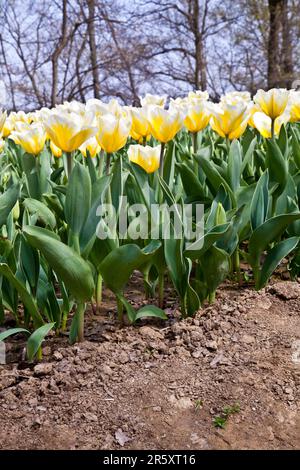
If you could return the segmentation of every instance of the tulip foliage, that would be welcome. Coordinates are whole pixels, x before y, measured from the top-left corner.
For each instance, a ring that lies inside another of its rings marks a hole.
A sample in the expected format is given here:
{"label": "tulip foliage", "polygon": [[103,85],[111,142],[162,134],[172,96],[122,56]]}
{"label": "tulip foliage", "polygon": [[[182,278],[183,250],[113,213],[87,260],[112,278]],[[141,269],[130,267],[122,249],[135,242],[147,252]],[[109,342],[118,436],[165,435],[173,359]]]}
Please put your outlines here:
{"label": "tulip foliage", "polygon": [[[96,311],[101,309],[103,284],[115,294],[117,317],[122,322],[125,314],[130,324],[146,317],[167,318],[164,308],[164,285],[170,282],[177,293],[182,317],[194,315],[205,301],[213,302],[218,288],[226,279],[236,283],[251,282],[257,290],[264,287],[282,260],[286,259],[291,276],[297,276],[300,268],[300,92],[274,89],[267,92],[259,90],[252,100],[247,92],[226,93],[218,104],[209,102],[207,92],[191,92],[187,97],[174,99],[166,107],[166,97],[145,95],[139,108],[122,106],[114,99],[107,104],[93,98],[85,104],[75,102],[65,103],[53,109],[43,108],[33,113],[0,113],[0,231],[0,323],[8,312],[15,317],[16,327],[11,332],[29,334],[28,357],[40,356],[40,343],[52,328],[58,335],[68,327],[71,342],[84,339],[84,314],[89,304]],[[126,286],[134,272],[140,272],[141,286],[149,303],[136,310],[126,298]],[[196,218],[197,206],[202,206],[201,218]],[[186,232],[187,219],[193,229],[191,233]],[[7,337],[10,330],[0,335],[0,339]]]}

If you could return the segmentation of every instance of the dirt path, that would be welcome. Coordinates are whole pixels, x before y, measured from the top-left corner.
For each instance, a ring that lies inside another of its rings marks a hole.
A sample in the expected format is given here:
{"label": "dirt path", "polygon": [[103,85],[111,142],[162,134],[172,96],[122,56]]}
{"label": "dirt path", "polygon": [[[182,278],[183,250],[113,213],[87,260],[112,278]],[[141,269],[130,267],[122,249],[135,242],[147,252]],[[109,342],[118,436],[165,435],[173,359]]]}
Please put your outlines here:
{"label": "dirt path", "polygon": [[[17,368],[16,363],[0,367],[0,449],[194,449],[300,449],[300,284],[288,282],[280,282],[259,293],[246,289],[239,292],[225,286],[218,295],[216,303],[203,309],[195,319],[177,322],[175,307],[170,300],[171,319],[167,325],[156,324],[118,329],[114,321],[106,316],[96,317],[90,316],[87,322],[87,342],[72,347],[59,340],[53,340],[44,347],[45,358],[43,363],[31,368]],[[216,416],[224,417],[224,407],[231,407],[225,429],[217,428],[213,424],[222,423]],[[139,294],[135,291],[131,291],[133,299]],[[12,352],[17,343],[9,344]],[[106,306],[110,310],[110,298]]]}

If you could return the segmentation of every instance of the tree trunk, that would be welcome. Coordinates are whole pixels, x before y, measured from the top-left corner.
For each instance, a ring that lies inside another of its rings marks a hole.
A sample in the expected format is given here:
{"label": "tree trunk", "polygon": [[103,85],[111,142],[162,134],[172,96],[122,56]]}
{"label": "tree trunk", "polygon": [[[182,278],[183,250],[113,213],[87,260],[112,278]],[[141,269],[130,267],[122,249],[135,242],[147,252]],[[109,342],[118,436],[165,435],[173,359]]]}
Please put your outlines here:
{"label": "tree trunk", "polygon": [[92,70],[93,82],[93,86],[94,98],[100,99],[100,85],[98,73],[97,58],[97,52],[95,38],[95,0],[87,0],[88,10],[89,14],[88,19],[88,34],[89,38],[90,56]]}
{"label": "tree trunk", "polygon": [[282,30],[282,49],[281,53],[282,61],[281,67],[282,75],[281,73],[282,81],[282,86],[287,88],[291,88],[293,80],[293,64],[292,43],[290,31],[290,22],[288,16],[288,0],[282,0],[282,12],[281,16]]}
{"label": "tree trunk", "polygon": [[195,42],[195,66],[194,85],[196,89],[206,90],[207,86],[206,65],[204,49],[203,38],[202,33],[200,27],[200,11],[199,0],[192,0],[191,16],[192,16],[191,20],[193,33]]}
{"label": "tree trunk", "polygon": [[282,6],[283,0],[268,0],[269,12],[269,28],[268,51],[268,85],[269,89],[278,86],[280,83],[280,47],[279,35],[280,31],[281,21]]}
{"label": "tree trunk", "polygon": [[62,21],[61,36],[57,45],[52,55],[51,61],[52,63],[52,81],[51,100],[51,104],[53,108],[56,105],[57,99],[58,75],[58,63],[59,57],[62,51],[66,45],[68,40],[67,29],[67,0],[62,0]]}

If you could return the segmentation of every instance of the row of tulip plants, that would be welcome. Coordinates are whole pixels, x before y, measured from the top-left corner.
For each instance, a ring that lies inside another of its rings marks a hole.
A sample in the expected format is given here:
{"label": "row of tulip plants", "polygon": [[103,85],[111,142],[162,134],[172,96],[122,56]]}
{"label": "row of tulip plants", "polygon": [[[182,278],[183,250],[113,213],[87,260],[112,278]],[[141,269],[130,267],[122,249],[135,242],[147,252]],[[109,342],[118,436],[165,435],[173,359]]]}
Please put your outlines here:
{"label": "row of tulip plants", "polygon": [[[1,113],[0,126],[2,137],[0,144],[0,323],[4,323],[7,312],[15,317],[16,327],[0,334],[0,340],[20,331],[28,335],[27,350],[28,358],[40,357],[42,341],[52,328],[58,335],[69,328],[70,343],[84,340],[84,316],[88,303],[95,309],[101,309],[103,284],[114,293],[116,300],[116,315],[121,322],[125,314],[131,324],[145,317],[167,318],[164,309],[164,284],[169,281],[177,292],[183,317],[194,315],[205,301],[213,302],[218,286],[227,278],[241,284],[243,280],[240,264],[240,258],[252,268],[254,286],[258,290],[264,287],[283,258],[288,258],[291,275],[297,276],[300,264],[300,215],[299,208],[300,186],[300,92],[275,89],[266,92],[260,90],[252,101],[248,93],[227,93],[218,104],[210,103],[205,92],[190,93],[186,98],[172,100],[166,109],[165,97],[146,95],[140,108],[123,107],[113,100],[107,104],[97,100],[90,100],[85,104],[75,102],[65,103],[51,110],[44,108],[33,113]],[[176,234],[172,220],[164,220],[164,213],[160,213],[155,237],[150,222],[142,227],[144,235],[139,237],[130,227],[139,225],[128,208],[136,204],[144,207],[151,222],[153,205],[181,208],[176,214],[180,235]],[[153,302],[136,310],[126,298],[125,288],[135,270],[141,272],[145,296]],[[192,208],[192,225],[197,228],[194,208],[199,204],[203,207],[202,232],[190,240],[185,235],[186,207]],[[125,234],[120,232],[118,223],[125,216],[128,228]],[[169,236],[165,238],[163,227],[169,225]],[[107,208],[106,217],[100,217],[101,208]],[[99,229],[108,235],[99,237]],[[121,205],[125,196],[127,207]]]}

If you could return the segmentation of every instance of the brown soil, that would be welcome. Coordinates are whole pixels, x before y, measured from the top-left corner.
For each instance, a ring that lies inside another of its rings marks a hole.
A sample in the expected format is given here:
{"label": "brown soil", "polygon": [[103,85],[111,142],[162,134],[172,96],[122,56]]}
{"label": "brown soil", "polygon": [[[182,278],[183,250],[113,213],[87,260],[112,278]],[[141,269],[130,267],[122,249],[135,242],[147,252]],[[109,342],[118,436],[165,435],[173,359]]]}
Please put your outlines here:
{"label": "brown soil", "polygon": [[[86,342],[69,347],[66,339],[53,338],[44,345],[44,361],[40,364],[12,363],[0,367],[0,449],[256,449],[295,449],[300,447],[300,285],[292,282],[277,282],[259,293],[249,289],[235,290],[227,285],[220,290],[215,304],[202,309],[196,317],[178,322],[175,303],[171,299],[166,307],[171,319],[166,323],[150,322],[134,327],[118,327],[113,317],[114,301],[106,292],[104,313],[99,316],[88,314],[86,321]],[[216,428],[213,421],[227,406],[236,406],[236,412],[229,417],[224,429]],[[14,358],[22,345],[19,339],[7,344],[8,360]],[[128,295],[141,303],[141,295],[134,283]]]}

